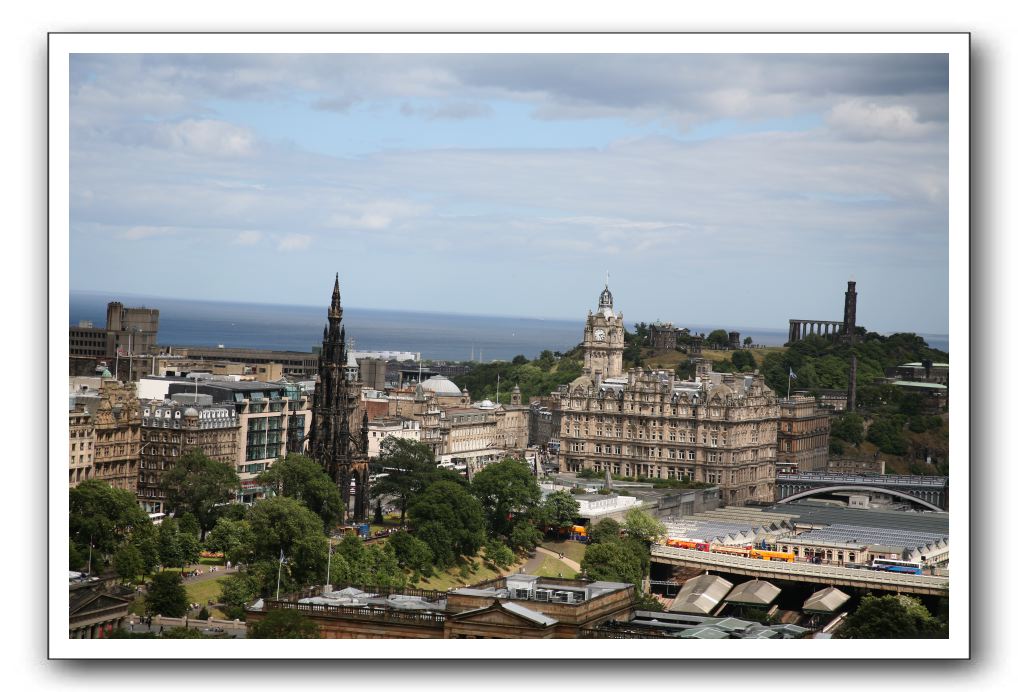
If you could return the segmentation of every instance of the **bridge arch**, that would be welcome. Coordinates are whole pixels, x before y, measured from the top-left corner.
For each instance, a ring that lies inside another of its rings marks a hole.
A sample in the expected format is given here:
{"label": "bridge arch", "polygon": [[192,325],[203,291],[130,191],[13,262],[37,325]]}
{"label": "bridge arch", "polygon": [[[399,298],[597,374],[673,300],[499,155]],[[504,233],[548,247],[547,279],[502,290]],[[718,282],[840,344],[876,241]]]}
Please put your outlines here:
{"label": "bridge arch", "polygon": [[936,512],[945,512],[941,508],[921,498],[901,491],[878,486],[856,485],[833,485],[829,486],[819,486],[800,491],[779,500],[776,504],[785,504],[800,499],[816,495],[824,494],[834,491],[868,491],[886,494],[910,501]]}

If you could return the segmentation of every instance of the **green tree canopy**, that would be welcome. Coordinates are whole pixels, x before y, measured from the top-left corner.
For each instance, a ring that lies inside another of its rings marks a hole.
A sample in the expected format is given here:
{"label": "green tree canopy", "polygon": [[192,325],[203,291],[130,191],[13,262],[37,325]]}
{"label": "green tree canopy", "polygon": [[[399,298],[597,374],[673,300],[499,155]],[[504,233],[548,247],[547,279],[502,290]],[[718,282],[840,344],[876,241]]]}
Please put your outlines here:
{"label": "green tree canopy", "polygon": [[614,519],[609,518],[605,518],[590,527],[588,531],[588,540],[590,544],[607,542],[613,540],[617,540],[621,538],[622,525]]}
{"label": "green tree canopy", "polygon": [[379,479],[372,485],[371,492],[374,497],[389,496],[395,498],[400,509],[400,524],[405,525],[407,508],[430,484],[442,480],[460,483],[465,483],[458,474],[448,470],[439,468],[431,450],[427,445],[414,440],[390,436],[382,441],[379,462],[387,475]]}
{"label": "green tree canopy", "polygon": [[492,532],[507,538],[511,536],[516,523],[522,520],[537,506],[541,499],[540,490],[529,466],[525,461],[513,458],[507,458],[489,465],[476,474],[472,480],[470,490],[479,501]]}
{"label": "green tree canopy", "polygon": [[258,596],[259,586],[255,579],[249,574],[242,572],[224,578],[219,582],[220,592],[220,600],[224,607],[224,612],[230,619],[245,619],[244,607]]}
{"label": "green tree canopy", "polygon": [[317,461],[305,456],[293,454],[273,463],[271,467],[258,476],[258,481],[274,489],[277,495],[297,499],[320,517],[327,530],[336,526],[342,519],[342,500],[340,490]]}
{"label": "green tree canopy", "polygon": [[69,532],[71,541],[75,544],[79,555],[86,556],[83,562],[86,563],[90,544],[93,549],[93,567],[96,558],[112,555],[137,527],[151,525],[149,517],[139,506],[134,494],[126,490],[117,489],[104,482],[92,479],[88,480],[69,490]]}
{"label": "green tree canopy", "polygon": [[432,551],[438,566],[447,566],[461,555],[474,556],[485,541],[484,515],[478,500],[460,484],[447,481],[439,481],[430,485],[408,509],[408,515],[416,536],[426,543]]}
{"label": "green tree canopy", "polygon": [[726,347],[729,341],[728,332],[723,329],[715,329],[709,333],[706,339],[707,343],[716,347]]}
{"label": "green tree canopy", "polygon": [[171,617],[181,617],[186,614],[189,605],[186,591],[179,572],[164,571],[153,575],[145,599],[146,611],[150,614],[155,614]]}
{"label": "green tree canopy", "polygon": [[114,555],[113,563],[118,576],[125,581],[133,580],[143,573],[145,565],[140,552],[137,547],[129,543],[124,543],[118,549]]}
{"label": "green tree canopy", "polygon": [[858,413],[846,412],[838,416],[832,417],[830,434],[832,438],[837,438],[857,445],[863,441],[864,420]]}
{"label": "green tree canopy", "polygon": [[183,567],[186,561],[184,549],[181,543],[181,537],[177,523],[171,517],[165,517],[158,529],[158,551],[160,564],[167,567]]}
{"label": "green tree canopy", "polygon": [[421,573],[428,573],[434,564],[434,555],[427,543],[405,531],[398,531],[390,536],[387,540],[387,545],[391,547],[400,566]]}
{"label": "green tree canopy", "polygon": [[244,520],[234,520],[223,517],[218,520],[213,528],[206,537],[206,546],[209,551],[223,552],[225,559],[236,564],[249,562],[252,556],[254,539],[248,522]]}
{"label": "green tree canopy", "polygon": [[178,459],[176,463],[163,474],[162,483],[168,506],[172,507],[176,513],[190,512],[197,520],[203,535],[214,525],[216,505],[233,501],[240,486],[239,478],[232,465],[212,460],[199,450],[191,450]]}
{"label": "green tree canopy", "polygon": [[649,565],[649,557],[645,558],[642,553],[647,550],[637,541],[630,539],[626,540],[612,540],[588,545],[581,566],[590,579],[631,583],[636,587],[637,592],[642,591],[642,581],[645,573],[644,564]]}
{"label": "green tree canopy", "polygon": [[569,530],[579,517],[579,503],[566,491],[556,491],[548,495],[543,502],[541,516],[548,526],[555,529],[562,529]]}
{"label": "green tree canopy", "polygon": [[627,512],[624,527],[628,536],[647,543],[653,543],[668,534],[664,524],[648,513],[638,508],[634,508]]}
{"label": "green tree canopy", "polygon": [[249,637],[256,639],[314,639],[319,637],[319,630],[317,625],[305,615],[295,610],[280,609],[270,611],[259,621],[249,626]]}
{"label": "green tree canopy", "polygon": [[920,601],[914,598],[900,595],[889,595],[878,597],[867,595],[862,598],[860,605],[837,631],[838,638],[861,639],[892,639],[945,638],[948,633],[944,623],[933,617]]}
{"label": "green tree canopy", "polygon": [[324,533],[320,517],[295,499],[287,497],[275,497],[259,501],[250,510],[248,520],[253,537],[252,550],[254,560],[278,563],[281,551],[285,560],[284,569],[290,576],[295,585],[300,586],[321,582],[325,574],[328,551],[328,541]]}

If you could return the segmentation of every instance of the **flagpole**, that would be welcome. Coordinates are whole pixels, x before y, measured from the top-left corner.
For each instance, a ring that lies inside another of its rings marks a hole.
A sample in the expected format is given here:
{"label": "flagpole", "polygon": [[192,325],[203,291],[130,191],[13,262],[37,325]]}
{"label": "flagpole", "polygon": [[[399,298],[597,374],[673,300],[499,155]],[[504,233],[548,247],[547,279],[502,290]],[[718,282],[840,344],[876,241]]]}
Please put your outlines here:
{"label": "flagpole", "polygon": [[326,586],[331,586],[331,566],[332,544],[332,539],[331,534],[328,538],[329,542],[328,561],[327,565]]}
{"label": "flagpole", "polygon": [[280,599],[279,598],[280,587],[281,573],[281,569],[283,562],[283,550],[281,547],[280,555],[279,564],[277,572],[277,581],[276,600]]}
{"label": "flagpole", "polygon": [[786,399],[790,399],[790,386],[791,376],[792,370],[790,365],[789,369],[788,380],[788,384],[786,392]]}

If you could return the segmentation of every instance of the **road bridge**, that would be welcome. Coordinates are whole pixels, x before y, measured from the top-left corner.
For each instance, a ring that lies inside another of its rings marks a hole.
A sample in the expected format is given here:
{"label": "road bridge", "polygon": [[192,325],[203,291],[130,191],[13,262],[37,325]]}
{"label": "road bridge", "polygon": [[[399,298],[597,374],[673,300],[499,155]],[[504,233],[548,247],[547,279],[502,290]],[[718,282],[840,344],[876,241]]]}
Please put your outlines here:
{"label": "road bridge", "polygon": [[814,472],[779,474],[776,480],[777,503],[789,503],[812,496],[837,492],[846,493],[867,491],[881,493],[903,499],[928,510],[937,511],[946,511],[948,507],[948,478],[943,476],[897,475],[869,475]]}
{"label": "road bridge", "polygon": [[696,567],[706,570],[749,576],[753,578],[803,582],[905,593],[944,596],[948,595],[949,578],[907,574],[797,562],[792,563],[751,558],[658,545],[652,545],[651,550],[651,562],[686,567]]}

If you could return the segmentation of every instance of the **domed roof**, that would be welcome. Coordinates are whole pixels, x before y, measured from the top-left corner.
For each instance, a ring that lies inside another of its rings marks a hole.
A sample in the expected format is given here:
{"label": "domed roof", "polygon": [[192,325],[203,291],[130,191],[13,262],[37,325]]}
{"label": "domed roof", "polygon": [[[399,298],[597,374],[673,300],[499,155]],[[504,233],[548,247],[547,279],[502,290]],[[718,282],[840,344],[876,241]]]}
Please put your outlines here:
{"label": "domed roof", "polygon": [[599,303],[599,308],[613,308],[613,297],[607,285],[606,285],[600,296]]}
{"label": "domed roof", "polygon": [[184,412],[184,417],[198,417],[199,413],[197,409],[193,407],[188,407]]}
{"label": "domed roof", "polygon": [[486,399],[478,403],[474,404],[474,408],[483,409],[487,410],[488,409],[493,409],[497,407],[490,399]]}
{"label": "domed roof", "polygon": [[421,387],[425,390],[441,396],[459,396],[462,394],[459,388],[453,382],[443,375],[436,375],[421,383]]}
{"label": "domed roof", "polygon": [[112,378],[113,376],[108,369],[104,369],[101,374],[101,378],[105,379],[108,378]]}

